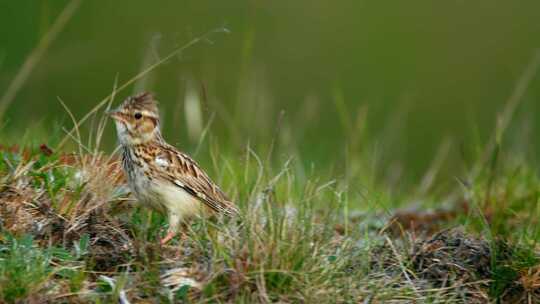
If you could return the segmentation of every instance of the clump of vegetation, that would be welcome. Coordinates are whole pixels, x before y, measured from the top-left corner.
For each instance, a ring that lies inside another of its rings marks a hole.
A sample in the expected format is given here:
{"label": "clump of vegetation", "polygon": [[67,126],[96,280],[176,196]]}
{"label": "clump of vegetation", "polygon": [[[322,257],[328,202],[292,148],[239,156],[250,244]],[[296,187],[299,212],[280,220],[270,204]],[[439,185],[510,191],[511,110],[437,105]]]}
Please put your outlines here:
{"label": "clump of vegetation", "polygon": [[[158,300],[164,302],[186,301],[209,302],[295,302],[424,301],[464,301],[482,303],[498,298],[516,302],[537,299],[539,287],[536,215],[528,205],[536,200],[530,191],[539,187],[538,180],[527,170],[500,170],[492,185],[491,200],[505,199],[508,210],[490,209],[479,186],[471,186],[461,200],[469,200],[467,209],[456,203],[455,210],[434,210],[445,215],[437,218],[437,226],[462,228],[435,232],[424,225],[403,225],[392,216],[387,217],[375,210],[359,217],[350,211],[337,182],[317,183],[308,177],[300,179],[289,163],[273,174],[261,165],[255,153],[240,163],[230,159],[223,170],[222,183],[241,205],[241,218],[226,221],[222,218],[196,219],[185,225],[185,236],[162,248],[157,240],[165,230],[163,216],[134,205],[126,190],[117,159],[99,153],[78,155],[54,153],[44,146],[36,149],[2,149],[1,175],[2,183],[0,216],[2,220],[0,246],[0,295],[5,302],[29,301],[39,295],[41,300],[77,302]],[[420,217],[411,219],[417,222],[432,218]],[[513,229],[502,229],[501,220]],[[474,183],[482,184],[487,180],[481,178]],[[506,172],[514,172],[510,179]]]}
{"label": "clump of vegetation", "polygon": [[18,239],[5,235],[6,240],[3,241],[0,252],[0,297],[7,302],[14,302],[19,299],[30,298],[35,297],[39,291],[45,287],[53,273],[51,250],[41,250],[34,245],[32,238],[28,236]]}

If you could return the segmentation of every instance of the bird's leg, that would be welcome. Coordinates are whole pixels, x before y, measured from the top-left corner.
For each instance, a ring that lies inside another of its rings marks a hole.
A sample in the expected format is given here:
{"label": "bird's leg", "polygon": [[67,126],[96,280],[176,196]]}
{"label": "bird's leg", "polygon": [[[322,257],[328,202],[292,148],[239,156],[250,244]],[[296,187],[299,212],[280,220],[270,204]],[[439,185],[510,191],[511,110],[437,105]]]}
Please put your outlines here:
{"label": "bird's leg", "polygon": [[169,229],[167,235],[160,241],[161,245],[164,245],[174,238],[178,232],[178,227],[179,229],[181,217],[173,213],[169,213]]}
{"label": "bird's leg", "polygon": [[174,231],[169,230],[169,231],[166,236],[162,239],[160,240],[160,244],[163,245],[164,245],[170,241],[176,234],[176,232]]}

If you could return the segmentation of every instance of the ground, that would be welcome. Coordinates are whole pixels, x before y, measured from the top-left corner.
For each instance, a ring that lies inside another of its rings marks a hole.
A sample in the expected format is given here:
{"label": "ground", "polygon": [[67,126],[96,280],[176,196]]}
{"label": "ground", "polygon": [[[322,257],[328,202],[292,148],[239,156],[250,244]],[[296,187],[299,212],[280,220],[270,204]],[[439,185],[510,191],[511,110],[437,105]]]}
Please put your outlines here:
{"label": "ground", "polygon": [[222,302],[345,303],[487,303],[500,301],[507,303],[532,303],[540,301],[540,265],[536,240],[539,236],[537,203],[540,183],[535,173],[519,162],[480,170],[474,180],[457,183],[459,191],[446,196],[446,202],[432,205],[421,203],[392,208],[355,208],[357,201],[381,207],[393,198],[374,189],[357,196],[339,180],[320,182],[314,177],[299,177],[290,161],[277,170],[266,170],[256,154],[249,152],[250,157],[231,158],[218,181],[237,202],[242,212],[238,218],[197,218],[187,222],[181,235],[166,246],[160,246],[158,239],[167,231],[165,217],[138,205],[130,196],[116,157],[100,153],[57,153],[46,145],[23,148],[13,146],[1,148],[0,175],[0,210],[1,228],[0,251],[0,298],[7,303],[73,302],[78,303]]}

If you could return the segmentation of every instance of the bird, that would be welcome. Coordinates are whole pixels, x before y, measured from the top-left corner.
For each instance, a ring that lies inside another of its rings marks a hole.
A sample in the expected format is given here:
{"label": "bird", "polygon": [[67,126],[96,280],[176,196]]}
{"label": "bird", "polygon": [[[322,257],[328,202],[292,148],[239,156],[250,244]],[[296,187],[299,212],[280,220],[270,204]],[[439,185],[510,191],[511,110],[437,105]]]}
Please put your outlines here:
{"label": "bird", "polygon": [[166,215],[168,219],[169,227],[166,236],[159,241],[163,246],[176,236],[183,221],[196,215],[201,214],[217,213],[232,217],[239,214],[238,209],[217,184],[213,182],[210,178],[192,158],[166,142],[161,133],[158,103],[150,92],[143,92],[136,95],[129,97],[116,109],[106,112],[114,120],[122,154],[122,167],[125,173],[128,185],[132,193],[141,204]]}

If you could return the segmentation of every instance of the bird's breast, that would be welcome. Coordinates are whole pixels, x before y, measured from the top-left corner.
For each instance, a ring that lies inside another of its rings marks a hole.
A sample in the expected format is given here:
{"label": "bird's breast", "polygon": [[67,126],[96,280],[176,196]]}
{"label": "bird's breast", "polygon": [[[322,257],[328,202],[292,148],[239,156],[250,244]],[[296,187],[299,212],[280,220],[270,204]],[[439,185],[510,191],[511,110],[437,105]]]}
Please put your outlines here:
{"label": "bird's breast", "polygon": [[143,204],[164,213],[167,211],[165,206],[163,204],[161,194],[157,191],[158,186],[153,178],[150,176],[148,166],[143,160],[138,158],[135,154],[128,150],[129,151],[124,151],[123,160],[123,167],[126,174],[129,187],[136,198]]}
{"label": "bird's breast", "polygon": [[163,183],[159,183],[155,189],[161,198],[162,203],[169,212],[176,214],[179,218],[184,218],[199,214],[203,211],[203,204],[196,198],[187,192],[183,189],[175,185],[164,182]]}

